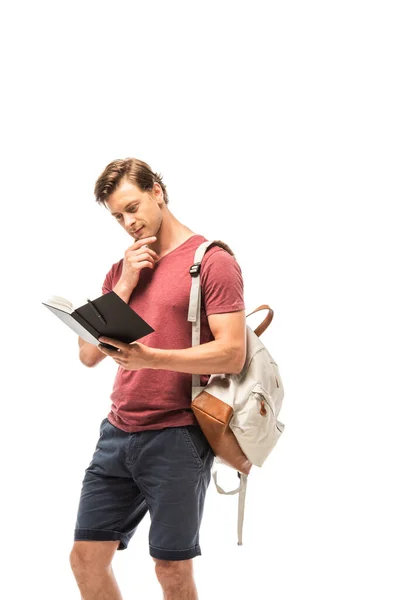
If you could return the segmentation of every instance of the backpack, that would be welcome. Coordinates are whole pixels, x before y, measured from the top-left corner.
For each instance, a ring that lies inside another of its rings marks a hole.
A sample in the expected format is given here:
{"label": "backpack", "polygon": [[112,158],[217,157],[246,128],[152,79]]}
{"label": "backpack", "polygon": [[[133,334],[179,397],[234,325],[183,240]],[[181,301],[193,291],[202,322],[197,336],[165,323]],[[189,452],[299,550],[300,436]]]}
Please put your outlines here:
{"label": "backpack", "polygon": [[[246,360],[242,371],[237,374],[211,374],[206,386],[200,386],[200,375],[192,374],[192,400],[191,407],[197,420],[215,455],[212,475],[218,492],[227,495],[238,494],[238,545],[242,545],[244,510],[248,474],[253,465],[261,467],[281,436],[285,425],[277,419],[281,408],[284,392],[278,365],[259,338],[272,321],[274,311],[267,305],[261,305],[246,317],[266,308],[269,312],[266,317],[254,331],[246,324]],[[218,240],[203,242],[196,250],[193,264],[189,271],[192,277],[188,316],[188,321],[192,322],[192,346],[200,345],[200,321],[201,299],[200,272],[201,262],[207,250],[213,246],[219,246],[235,257],[228,245]],[[215,462],[220,462],[236,470],[240,481],[238,488],[226,493],[218,484]]]}

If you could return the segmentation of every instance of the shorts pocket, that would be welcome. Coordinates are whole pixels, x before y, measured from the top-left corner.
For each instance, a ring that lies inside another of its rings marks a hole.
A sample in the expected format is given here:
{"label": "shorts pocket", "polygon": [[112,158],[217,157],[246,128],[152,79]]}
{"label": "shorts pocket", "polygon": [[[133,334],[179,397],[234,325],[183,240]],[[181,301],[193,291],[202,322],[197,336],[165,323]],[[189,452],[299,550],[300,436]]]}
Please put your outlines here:
{"label": "shorts pocket", "polygon": [[103,438],[106,434],[107,425],[111,424],[110,423],[108,420],[107,416],[106,418],[101,421],[99,433],[100,438]]}
{"label": "shorts pocket", "polygon": [[213,452],[211,447],[209,444],[207,439],[199,426],[195,425],[188,425],[179,428],[191,454],[197,465],[202,468],[207,460]]}
{"label": "shorts pocket", "polygon": [[100,427],[100,433],[101,431],[108,420],[106,416],[101,422]]}

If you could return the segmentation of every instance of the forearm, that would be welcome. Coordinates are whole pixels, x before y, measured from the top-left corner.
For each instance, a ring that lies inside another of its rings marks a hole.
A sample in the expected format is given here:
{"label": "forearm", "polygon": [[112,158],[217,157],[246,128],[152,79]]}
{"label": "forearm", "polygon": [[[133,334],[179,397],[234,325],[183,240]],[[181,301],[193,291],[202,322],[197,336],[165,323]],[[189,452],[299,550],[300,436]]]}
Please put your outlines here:
{"label": "forearm", "polygon": [[124,302],[128,304],[129,302],[130,297],[133,291],[134,287],[130,286],[126,284],[122,281],[121,280],[114,286],[113,290]]}
{"label": "forearm", "polygon": [[153,354],[153,358],[150,368],[176,371],[185,373],[198,374],[215,374],[236,373],[240,372],[242,365],[238,363],[240,352],[234,348],[228,348],[225,341],[215,340],[210,342],[189,348],[183,349],[162,349],[152,348]]}

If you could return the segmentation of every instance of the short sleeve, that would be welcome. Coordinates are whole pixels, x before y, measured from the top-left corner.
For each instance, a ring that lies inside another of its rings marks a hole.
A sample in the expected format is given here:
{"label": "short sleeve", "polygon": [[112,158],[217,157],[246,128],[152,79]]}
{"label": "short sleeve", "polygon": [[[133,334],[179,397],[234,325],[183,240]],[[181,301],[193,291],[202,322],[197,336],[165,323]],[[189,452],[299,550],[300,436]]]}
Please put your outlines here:
{"label": "short sleeve", "polygon": [[241,269],[236,259],[226,251],[218,248],[216,251],[208,253],[204,256],[200,270],[202,294],[206,315],[243,310],[245,309],[244,296],[244,287]]}
{"label": "short sleeve", "polygon": [[112,291],[113,287],[113,266],[108,272],[106,275],[102,288],[102,293],[103,295],[108,293]]}

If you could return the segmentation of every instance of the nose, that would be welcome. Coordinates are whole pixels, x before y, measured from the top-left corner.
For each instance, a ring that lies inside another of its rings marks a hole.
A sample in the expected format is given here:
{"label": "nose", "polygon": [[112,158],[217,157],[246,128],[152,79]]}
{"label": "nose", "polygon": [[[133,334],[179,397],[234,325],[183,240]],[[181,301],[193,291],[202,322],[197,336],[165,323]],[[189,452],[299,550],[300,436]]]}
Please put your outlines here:
{"label": "nose", "polygon": [[126,215],[128,216],[124,217],[124,224],[125,228],[131,228],[135,229],[134,224],[135,226],[136,221],[135,217],[132,215]]}

